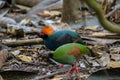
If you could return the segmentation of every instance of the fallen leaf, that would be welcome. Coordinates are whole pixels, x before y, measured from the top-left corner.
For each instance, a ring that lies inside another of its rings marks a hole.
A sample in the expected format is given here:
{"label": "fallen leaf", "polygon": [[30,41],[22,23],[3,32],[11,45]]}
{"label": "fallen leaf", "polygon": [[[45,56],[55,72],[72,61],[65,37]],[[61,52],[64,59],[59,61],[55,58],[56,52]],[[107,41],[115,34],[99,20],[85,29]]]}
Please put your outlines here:
{"label": "fallen leaf", "polygon": [[108,64],[108,67],[115,68],[120,68],[120,62],[113,61],[109,61],[111,62]]}
{"label": "fallen leaf", "polygon": [[54,75],[56,76],[52,79],[50,80],[62,80],[63,79],[63,75]]}
{"label": "fallen leaf", "polygon": [[30,18],[26,18],[24,19],[18,24],[22,25],[26,25],[30,23],[31,21],[31,19]]}
{"label": "fallen leaf", "polygon": [[104,52],[103,56],[99,59],[103,62],[99,63],[103,66],[105,66],[109,64],[110,62],[110,58],[109,54]]}
{"label": "fallen leaf", "polygon": [[99,26],[97,25],[93,26],[91,26],[85,27],[85,30],[89,30],[96,31],[97,30]]}
{"label": "fallen leaf", "polygon": [[16,56],[20,54],[20,50],[16,50],[9,53],[14,54],[12,55]]}
{"label": "fallen leaf", "polygon": [[16,34],[15,31],[15,27],[11,26],[9,27],[7,27],[7,34],[15,35]]}
{"label": "fallen leaf", "polygon": [[59,11],[50,11],[50,16],[56,16],[61,14],[61,12]]}
{"label": "fallen leaf", "polygon": [[49,11],[45,10],[45,11],[41,13],[42,12],[38,13],[39,16],[46,17],[51,17],[60,15],[62,13],[59,11]]}
{"label": "fallen leaf", "polygon": [[23,55],[19,55],[18,58],[23,61],[28,62],[32,62],[32,58],[28,56]]}

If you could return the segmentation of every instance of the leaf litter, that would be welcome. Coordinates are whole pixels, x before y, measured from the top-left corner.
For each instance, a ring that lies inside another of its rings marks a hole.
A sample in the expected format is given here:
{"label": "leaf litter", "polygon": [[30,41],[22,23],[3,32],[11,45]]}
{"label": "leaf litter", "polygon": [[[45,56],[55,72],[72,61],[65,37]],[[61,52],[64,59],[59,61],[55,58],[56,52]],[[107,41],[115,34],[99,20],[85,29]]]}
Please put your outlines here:
{"label": "leaf litter", "polygon": [[[90,75],[101,70],[104,70],[110,68],[120,68],[120,60],[119,55],[120,57],[120,51],[119,46],[120,48],[120,42],[119,35],[113,34],[106,31],[98,27],[99,25],[84,27],[86,28],[71,28],[71,26],[65,23],[63,23],[59,22],[61,13],[60,11],[45,11],[42,13],[38,13],[38,15],[39,15],[46,18],[47,19],[40,18],[41,20],[32,21],[32,19],[24,19],[19,23],[15,20],[11,18],[7,17],[3,17],[0,21],[0,27],[6,31],[0,31],[1,37],[0,35],[1,41],[0,50],[0,57],[5,55],[6,56],[2,58],[0,58],[0,65],[1,71],[0,69],[0,74],[5,80],[9,79],[14,80],[62,80],[71,80],[69,79],[78,80],[83,80],[87,79]],[[33,40],[33,44],[31,40],[32,39],[34,39],[38,38],[37,34],[36,33],[41,30],[42,26],[38,23],[42,20],[43,20],[47,22],[47,24],[51,25],[56,30],[67,29],[71,30],[76,31],[80,34],[85,43],[91,51],[92,53],[93,51],[92,57],[85,55],[77,62],[79,62],[78,67],[79,65],[79,72],[76,74],[71,73],[68,77],[64,76],[65,72],[66,73],[70,66],[60,67],[54,62],[49,59],[50,54],[54,53],[53,52],[45,47],[41,39],[38,39],[39,42],[37,43]],[[26,40],[29,42],[26,44],[21,44],[22,40]],[[22,33],[16,30],[23,29],[22,34],[23,32],[22,36],[18,34]],[[8,52],[5,52],[5,54],[1,53],[7,48]],[[5,40],[12,44],[10,45],[4,43],[8,43],[3,41],[5,41]],[[13,39],[15,42],[11,43]],[[6,55],[9,53],[11,55]],[[14,33],[10,33],[8,32],[13,32]],[[10,28],[8,27],[12,27],[12,29]],[[18,41],[18,43],[14,43]],[[13,13],[9,13],[12,14],[13,16]],[[59,20],[58,21],[58,22],[55,21]],[[31,23],[34,22],[36,23]]]}

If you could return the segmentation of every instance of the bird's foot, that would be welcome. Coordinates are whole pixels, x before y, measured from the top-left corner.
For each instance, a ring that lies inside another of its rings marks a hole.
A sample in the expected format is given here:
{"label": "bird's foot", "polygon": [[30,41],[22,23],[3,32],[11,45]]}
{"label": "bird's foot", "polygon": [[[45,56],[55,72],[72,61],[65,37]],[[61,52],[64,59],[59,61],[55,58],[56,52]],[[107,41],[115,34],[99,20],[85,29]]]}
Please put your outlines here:
{"label": "bird's foot", "polygon": [[74,66],[71,67],[65,75],[67,76],[72,72],[70,71],[74,71],[74,75],[75,74],[79,72],[79,69],[77,63],[75,63]]}
{"label": "bird's foot", "polygon": [[77,63],[75,63],[73,67],[74,71],[74,73],[78,73],[79,71],[79,69]]}
{"label": "bird's foot", "polygon": [[69,68],[68,72],[64,75],[67,76],[68,76],[73,69],[73,67]]}

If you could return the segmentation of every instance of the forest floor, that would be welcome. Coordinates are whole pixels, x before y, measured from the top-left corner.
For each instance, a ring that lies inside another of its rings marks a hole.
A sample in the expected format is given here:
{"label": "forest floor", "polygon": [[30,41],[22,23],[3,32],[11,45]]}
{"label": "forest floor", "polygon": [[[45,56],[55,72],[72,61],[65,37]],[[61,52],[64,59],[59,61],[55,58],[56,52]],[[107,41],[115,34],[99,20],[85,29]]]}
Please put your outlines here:
{"label": "forest floor", "polygon": [[[26,11],[25,13],[23,9],[17,7],[12,8],[6,7],[8,8],[2,8],[0,11],[0,18],[1,16],[0,23],[0,41],[1,39],[0,46],[0,72],[1,78],[0,80],[87,80],[120,80],[120,71],[119,73],[120,67],[120,35],[114,34],[109,32],[102,28],[97,19],[95,16],[90,17],[92,16],[89,14],[85,16],[88,16],[85,24],[84,21],[78,21],[78,23],[69,25],[65,23],[60,22],[61,18],[61,11],[59,10],[50,10],[52,11],[45,10],[45,11],[41,13],[40,11],[37,16],[37,18],[34,14],[32,19],[24,16],[28,11]],[[85,55],[78,61],[79,72],[77,74],[71,73],[67,76],[65,76],[65,74],[71,66],[60,67],[49,58],[49,54],[54,52],[45,47],[45,46],[42,39],[38,37],[38,33],[41,29],[42,27],[42,23],[44,23],[48,24],[54,28],[56,32],[63,29],[67,29],[75,31],[79,33],[85,44],[91,51],[93,56],[89,56]],[[118,25],[119,21],[115,20]]]}

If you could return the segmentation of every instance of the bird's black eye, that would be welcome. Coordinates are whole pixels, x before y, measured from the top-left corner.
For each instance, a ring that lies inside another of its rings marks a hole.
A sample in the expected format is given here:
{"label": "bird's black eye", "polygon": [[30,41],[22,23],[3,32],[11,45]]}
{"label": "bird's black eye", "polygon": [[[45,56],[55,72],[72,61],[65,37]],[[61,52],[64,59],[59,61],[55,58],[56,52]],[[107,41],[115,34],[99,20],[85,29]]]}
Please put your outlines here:
{"label": "bird's black eye", "polygon": [[48,37],[49,36],[43,33],[41,31],[38,35],[40,38],[47,39]]}

